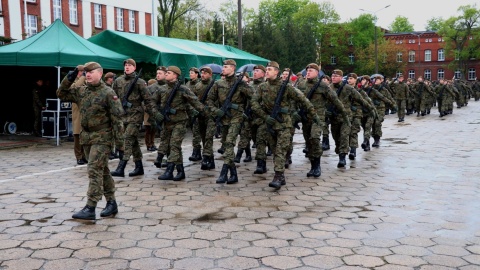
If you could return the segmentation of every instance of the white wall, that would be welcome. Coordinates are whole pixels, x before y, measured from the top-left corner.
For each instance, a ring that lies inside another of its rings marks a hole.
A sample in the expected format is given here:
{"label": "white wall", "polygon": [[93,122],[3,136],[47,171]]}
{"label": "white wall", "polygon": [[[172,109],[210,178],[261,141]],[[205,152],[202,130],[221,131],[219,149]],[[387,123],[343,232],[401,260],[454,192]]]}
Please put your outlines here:
{"label": "white wall", "polygon": [[22,39],[22,34],[24,31],[22,22],[21,15],[23,12],[23,5],[20,5],[20,1],[16,0],[8,0],[9,11],[10,23],[10,29],[11,37],[17,41],[23,40]]}

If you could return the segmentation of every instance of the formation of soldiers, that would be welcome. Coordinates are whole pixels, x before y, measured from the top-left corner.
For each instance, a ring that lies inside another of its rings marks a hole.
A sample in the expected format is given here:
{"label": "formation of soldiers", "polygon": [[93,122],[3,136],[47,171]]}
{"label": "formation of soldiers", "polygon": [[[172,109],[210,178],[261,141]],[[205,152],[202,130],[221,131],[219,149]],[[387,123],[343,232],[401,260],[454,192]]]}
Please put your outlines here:
{"label": "formation of soldiers", "polygon": [[[363,130],[363,140],[360,145],[364,151],[370,151],[371,147],[379,147],[382,134],[382,123],[386,115],[398,113],[398,122],[405,122],[405,116],[416,113],[418,117],[430,114],[433,107],[437,105],[440,118],[452,113],[454,103],[460,108],[466,106],[472,97],[477,101],[480,97],[480,82],[449,81],[442,79],[437,82],[429,82],[420,77],[415,81],[400,76],[390,80],[378,74],[358,76],[354,73],[343,74],[343,70],[335,69],[330,76],[323,73],[320,66],[313,62],[305,67],[305,75],[299,74],[292,80],[292,71],[287,68],[281,70],[278,62],[272,61],[265,66],[259,64],[253,67],[251,82],[245,71],[236,72],[237,66],[233,59],[224,60],[222,74],[214,74],[209,66],[189,69],[190,81],[184,85],[181,71],[177,66],[157,67],[156,81],[148,84],[139,77],[134,59],[126,59],[124,63],[124,74],[113,81],[111,87],[116,95],[114,99],[121,103],[124,111],[121,117],[121,127],[114,128],[110,137],[108,153],[118,154],[119,160],[117,168],[109,175],[124,178],[127,163],[132,155],[136,167],[128,176],[144,175],[144,171],[138,135],[146,112],[150,126],[159,130],[160,141],[154,166],[166,169],[157,179],[179,181],[187,178],[183,164],[182,144],[189,127],[193,135],[191,161],[199,161],[201,170],[216,170],[213,146],[213,140],[219,128],[221,136],[221,148],[217,151],[223,155],[223,162],[216,184],[233,184],[239,181],[235,163],[239,163],[245,152],[244,162],[252,162],[252,148],[256,148],[255,154],[256,166],[254,174],[267,174],[267,155],[273,155],[273,165],[274,177],[268,185],[277,190],[287,183],[284,172],[292,164],[293,138],[297,129],[301,129],[305,143],[304,153],[311,165],[306,177],[321,177],[321,159],[323,152],[330,149],[330,132],[335,142],[335,152],[339,157],[337,168],[346,168],[346,156],[351,160],[356,159],[359,133]],[[116,204],[110,200],[105,215],[118,212]],[[87,214],[77,213],[75,218],[92,217],[90,210],[85,207]],[[101,167],[105,175],[105,167]]]}

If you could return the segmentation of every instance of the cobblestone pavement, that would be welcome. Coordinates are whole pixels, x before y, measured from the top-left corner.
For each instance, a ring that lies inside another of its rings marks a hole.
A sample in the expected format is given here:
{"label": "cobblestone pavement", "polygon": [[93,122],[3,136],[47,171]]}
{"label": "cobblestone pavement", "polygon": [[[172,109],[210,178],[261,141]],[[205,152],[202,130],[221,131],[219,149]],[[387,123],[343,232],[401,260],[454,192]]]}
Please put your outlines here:
{"label": "cobblestone pavement", "polygon": [[[356,269],[409,270],[480,269],[480,203],[478,174],[480,165],[480,103],[471,100],[467,107],[454,110],[454,114],[440,119],[436,111],[424,117],[407,116],[405,123],[398,123],[395,115],[386,116],[381,147],[368,152],[359,151],[355,161],[347,160],[347,169],[335,168],[339,158],[330,150],[325,152],[322,161],[322,175],[317,179],[305,177],[310,165],[304,156],[302,134],[296,134],[293,166],[286,171],[287,185],[277,192],[267,186],[273,175],[271,157],[268,161],[269,171],[263,175],[254,175],[255,162],[237,164],[240,182],[233,185],[215,185],[222,163],[221,156],[216,152],[216,171],[202,171],[198,162],[187,161],[192,149],[190,139],[185,140],[184,156],[187,180],[178,182],[156,180],[162,171],[152,166],[156,154],[145,152],[145,176],[116,178],[119,213],[115,218],[100,218],[97,212],[97,222],[82,222],[71,218],[72,213],[84,207],[88,180],[85,166],[74,166],[73,143],[64,143],[60,146],[45,145],[0,151],[0,269],[317,269]],[[110,161],[110,168],[114,170],[118,161]],[[129,161],[127,171],[133,170],[133,162]],[[106,204],[103,200],[99,205],[100,210]]]}

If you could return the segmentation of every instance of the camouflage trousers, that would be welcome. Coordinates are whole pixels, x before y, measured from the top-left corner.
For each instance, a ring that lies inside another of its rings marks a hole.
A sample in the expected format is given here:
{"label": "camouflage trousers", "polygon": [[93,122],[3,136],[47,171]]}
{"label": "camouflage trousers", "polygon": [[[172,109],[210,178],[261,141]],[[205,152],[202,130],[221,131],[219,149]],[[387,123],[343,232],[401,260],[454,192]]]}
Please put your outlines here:
{"label": "camouflage trousers", "polygon": [[244,122],[240,132],[240,139],[237,145],[238,150],[239,149],[243,149],[247,148],[250,144],[250,142],[252,139],[252,128],[251,121],[248,120],[244,121]]}
{"label": "camouflage trousers", "polygon": [[213,156],[213,138],[215,134],[216,130],[215,122],[212,118],[208,117],[199,116],[197,123],[198,123],[199,133],[201,140],[203,143],[203,149],[202,154],[206,156]]}
{"label": "camouflage trousers", "polygon": [[320,125],[316,124],[311,121],[305,121],[303,122],[302,123],[302,129],[304,138],[308,152],[307,156],[311,159],[321,157],[323,153],[323,150],[321,146],[321,141],[320,139],[322,135],[323,127],[325,125]]}
{"label": "camouflage trousers", "polygon": [[406,107],[408,110],[412,110],[412,112],[415,108],[415,98],[409,98],[407,103]]}
{"label": "camouflage trousers", "polygon": [[291,137],[290,138],[289,144],[287,149],[286,158],[288,158],[293,152],[293,138],[295,134],[295,127],[291,127],[290,130]]}
{"label": "camouflage trousers", "polygon": [[228,125],[223,125],[222,128],[222,137],[224,133],[226,136],[223,145],[225,151],[223,155],[224,160],[224,164],[226,164],[230,166],[235,166],[234,160],[235,152],[234,154],[234,149],[241,127],[241,123],[231,123]]}
{"label": "camouflage trousers", "polygon": [[103,195],[107,201],[111,200],[115,200],[115,184],[110,172],[108,165],[109,156],[112,146],[95,144],[93,145],[83,145],[85,154],[88,160],[87,168],[89,180],[89,184],[87,192],[87,205],[95,207],[102,198]]}
{"label": "camouflage trousers", "polygon": [[398,118],[403,118],[405,117],[406,107],[406,100],[397,99],[397,112]]}
{"label": "camouflage trousers", "polygon": [[344,125],[343,119],[339,116],[335,117],[331,117],[331,130],[332,136],[335,142],[335,153],[338,154],[345,153],[346,155],[349,151],[349,140],[351,127],[345,124]]}
{"label": "camouflage trousers", "polygon": [[361,125],[363,129],[363,138],[369,140],[371,136],[372,128],[374,120],[372,116],[366,114],[366,115],[363,116],[361,120]]}
{"label": "camouflage trousers", "polygon": [[42,135],[42,125],[41,127],[42,119],[41,112],[42,112],[41,108],[34,106],[34,132],[38,134],[38,135]]}
{"label": "camouflage trousers", "polygon": [[361,128],[361,120],[362,118],[358,116],[354,116],[351,121],[351,126],[350,130],[349,143],[350,148],[358,148],[358,133],[360,132]]}
{"label": "camouflage trousers", "polygon": [[140,124],[134,123],[124,123],[125,129],[124,155],[123,160],[128,161],[133,154],[133,160],[136,161],[142,160],[143,156],[141,150],[138,138],[140,128]]}
{"label": "camouflage trousers", "polygon": [[271,136],[269,136],[269,132],[267,130],[267,126],[264,122],[256,127],[256,149],[255,160],[266,160],[267,158],[266,154],[267,146],[268,145],[272,146],[273,144],[271,141]]}
{"label": "camouflage trousers", "polygon": [[201,149],[201,143],[202,141],[199,126],[199,119],[197,119],[191,128],[192,134],[192,144],[193,148],[197,149]]}
{"label": "camouflage trousers", "polygon": [[[186,121],[181,121],[177,122],[171,122],[165,123],[163,128],[162,133],[164,133],[165,138],[164,142],[168,145],[167,148],[169,151],[167,162],[177,164],[183,164],[182,145],[183,140],[186,134],[187,129],[186,126]],[[161,153],[166,154],[165,151]]]}
{"label": "camouflage trousers", "polygon": [[158,147],[157,150],[158,153],[168,156],[170,153],[170,149],[168,141],[167,143],[167,138],[166,133],[163,127],[162,129],[159,136],[160,142]]}
{"label": "camouflage trousers", "polygon": [[322,131],[323,137],[329,137],[330,133],[330,128],[331,124],[330,117],[326,117],[325,120],[325,122],[322,127]]}
{"label": "camouflage trousers", "polygon": [[379,113],[384,111],[385,110],[377,108],[378,116],[376,119],[374,119],[372,127],[372,136],[376,137],[374,136],[382,137],[382,124],[384,120],[384,113]]}
{"label": "camouflage trousers", "polygon": [[417,112],[417,113],[422,112],[424,112],[426,109],[426,102],[425,98],[416,98],[415,101],[415,108]]}
{"label": "camouflage trousers", "polygon": [[[267,134],[271,143],[273,155],[274,169],[275,172],[285,172],[285,167],[286,155],[289,148],[289,143],[292,139],[291,128],[285,128],[283,129],[275,130],[275,134],[273,135],[266,131]],[[265,126],[265,130],[267,130],[266,125]]]}

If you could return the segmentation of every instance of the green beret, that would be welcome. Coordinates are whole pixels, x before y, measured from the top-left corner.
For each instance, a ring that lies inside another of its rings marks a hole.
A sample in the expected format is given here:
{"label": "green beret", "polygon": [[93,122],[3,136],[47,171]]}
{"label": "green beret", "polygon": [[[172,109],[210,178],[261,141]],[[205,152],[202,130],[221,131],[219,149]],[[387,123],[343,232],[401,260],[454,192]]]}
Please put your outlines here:
{"label": "green beret", "polygon": [[159,66],[158,65],[157,70],[161,70],[165,72],[166,73],[167,72],[167,68],[164,66]]}
{"label": "green beret", "polygon": [[114,78],[115,76],[115,74],[111,72],[107,72],[109,73],[106,73],[104,77],[106,78],[104,79],[110,78]]}
{"label": "green beret", "polygon": [[134,65],[132,66],[136,67],[136,62],[132,59],[131,58],[129,59],[124,60],[123,65],[124,63],[124,65],[128,63],[129,64]]}
{"label": "green beret", "polygon": [[167,66],[167,71],[171,71],[175,73],[179,76],[181,76],[181,70],[176,66],[169,66],[168,68]]}
{"label": "green beret", "polygon": [[192,71],[198,74],[199,74],[199,72],[198,68],[194,67],[193,67],[188,70],[191,71]]}
{"label": "green beret", "polygon": [[207,66],[203,67],[199,70],[202,72],[202,71],[210,74],[213,74],[213,72],[211,68]]}
{"label": "green beret", "polygon": [[267,67],[273,67],[279,69],[279,65],[278,63],[274,61],[271,61],[267,63]]}
{"label": "green beret", "polygon": [[336,69],[332,72],[332,76],[333,74],[338,75],[343,77],[343,71],[338,69]]}
{"label": "green beret", "polygon": [[101,66],[99,63],[95,62],[88,62],[84,64],[84,71],[88,72],[102,67]]}
{"label": "green beret", "polygon": [[254,69],[259,69],[263,71],[264,72],[266,72],[266,68],[262,65],[255,65],[253,69],[256,70]]}
{"label": "green beret", "polygon": [[318,66],[316,63],[311,63],[307,65],[305,69],[308,70],[310,68],[314,69],[318,71],[320,70],[319,64]]}
{"label": "green beret", "polygon": [[223,61],[223,65],[231,65],[236,66],[236,64],[235,60],[231,59],[226,59],[228,60]]}

